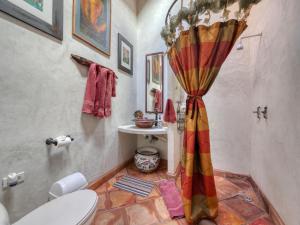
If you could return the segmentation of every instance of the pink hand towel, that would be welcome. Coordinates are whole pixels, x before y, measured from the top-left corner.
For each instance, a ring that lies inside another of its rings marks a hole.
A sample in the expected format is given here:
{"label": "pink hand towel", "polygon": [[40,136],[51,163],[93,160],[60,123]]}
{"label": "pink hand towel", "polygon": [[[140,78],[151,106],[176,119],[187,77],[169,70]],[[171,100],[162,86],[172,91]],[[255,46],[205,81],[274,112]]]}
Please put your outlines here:
{"label": "pink hand towel", "polygon": [[184,217],[184,213],[182,201],[181,196],[177,187],[176,186],[175,181],[171,180],[164,180],[159,183],[159,188],[165,203],[170,214],[171,218],[180,218]]}
{"label": "pink hand towel", "polygon": [[107,75],[109,70],[100,66],[99,65],[99,70],[97,78],[97,87],[96,102],[95,106],[97,110],[96,116],[100,118],[103,118],[105,115],[105,111],[104,113],[105,107],[106,92],[107,84]]}
{"label": "pink hand towel", "polygon": [[105,117],[107,117],[111,116],[111,98],[116,96],[115,87],[115,80],[116,76],[113,71],[112,72],[111,70],[107,72],[107,82],[106,87],[105,102],[104,111]]}
{"label": "pink hand towel", "polygon": [[174,123],[176,122],[176,115],[173,103],[171,99],[168,99],[167,102],[164,115],[164,120],[165,122]]}
{"label": "pink hand towel", "polygon": [[88,74],[88,78],[87,80],[85,93],[83,105],[82,110],[83,113],[92,114],[92,116],[95,112],[96,108],[95,109],[96,92],[97,74],[97,65],[95,64],[91,64],[89,68]]}
{"label": "pink hand towel", "polygon": [[83,106],[82,108],[82,112],[90,114],[100,118],[107,117],[111,116],[111,97],[116,97],[116,76],[113,71],[109,69],[96,64],[91,64],[89,69],[84,100]]}

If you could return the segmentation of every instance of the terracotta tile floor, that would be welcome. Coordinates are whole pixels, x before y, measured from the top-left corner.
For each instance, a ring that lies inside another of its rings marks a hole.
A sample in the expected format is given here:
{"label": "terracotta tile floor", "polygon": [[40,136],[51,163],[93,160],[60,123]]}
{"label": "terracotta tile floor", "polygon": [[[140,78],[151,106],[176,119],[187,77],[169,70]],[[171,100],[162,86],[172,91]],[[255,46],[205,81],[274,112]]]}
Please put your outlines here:
{"label": "terracotta tile floor", "polygon": [[[94,225],[187,225],[185,219],[173,220],[171,219],[157,186],[153,190],[151,194],[145,198],[117,189],[112,186],[115,181],[127,174],[147,180],[153,181],[157,184],[160,179],[176,179],[170,178],[166,175],[166,162],[163,162],[157,172],[149,174],[140,173],[133,164],[124,169],[111,179],[96,190],[99,196],[98,210],[95,218]],[[266,212],[261,197],[255,191],[246,178],[226,178],[219,176],[215,176],[217,190],[219,201],[219,215],[215,222],[219,225],[274,225]],[[210,221],[202,220],[199,225],[203,225],[216,224]],[[176,180],[177,185],[180,186],[180,176]]]}

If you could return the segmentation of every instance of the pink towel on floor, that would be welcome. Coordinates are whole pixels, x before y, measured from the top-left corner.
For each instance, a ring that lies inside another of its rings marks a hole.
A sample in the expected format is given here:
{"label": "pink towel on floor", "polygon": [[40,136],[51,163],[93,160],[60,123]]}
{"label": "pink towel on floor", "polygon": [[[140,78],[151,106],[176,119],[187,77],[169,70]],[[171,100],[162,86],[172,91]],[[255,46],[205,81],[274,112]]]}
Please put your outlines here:
{"label": "pink towel on floor", "polygon": [[173,103],[171,99],[168,99],[167,102],[164,115],[164,120],[165,122],[174,123],[176,122],[176,115]]}
{"label": "pink towel on floor", "polygon": [[170,214],[171,218],[180,218],[184,217],[184,213],[182,201],[180,193],[177,187],[176,186],[175,181],[171,180],[164,180],[159,183],[159,188],[165,203]]}

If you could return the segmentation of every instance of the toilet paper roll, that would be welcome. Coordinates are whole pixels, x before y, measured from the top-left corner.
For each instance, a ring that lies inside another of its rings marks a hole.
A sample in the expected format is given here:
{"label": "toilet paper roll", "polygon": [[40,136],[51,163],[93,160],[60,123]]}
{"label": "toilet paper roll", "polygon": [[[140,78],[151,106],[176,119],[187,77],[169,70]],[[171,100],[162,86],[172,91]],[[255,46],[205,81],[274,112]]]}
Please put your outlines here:
{"label": "toilet paper roll", "polygon": [[60,147],[69,146],[72,141],[70,137],[65,136],[61,136],[56,138],[57,143],[57,147],[60,148]]}

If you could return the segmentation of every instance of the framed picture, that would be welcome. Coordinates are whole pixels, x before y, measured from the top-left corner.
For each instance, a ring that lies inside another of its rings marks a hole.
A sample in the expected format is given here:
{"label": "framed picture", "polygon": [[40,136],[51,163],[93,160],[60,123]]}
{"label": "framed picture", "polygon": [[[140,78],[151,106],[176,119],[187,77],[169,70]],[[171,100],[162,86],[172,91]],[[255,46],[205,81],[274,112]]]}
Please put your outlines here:
{"label": "framed picture", "polygon": [[161,55],[153,55],[152,58],[152,82],[153,82],[160,85],[161,83],[162,72],[162,68]]}
{"label": "framed picture", "polygon": [[73,35],[108,56],[110,55],[111,33],[111,0],[73,0]]}
{"label": "framed picture", "polygon": [[12,16],[19,20],[44,32],[60,40],[63,40],[63,0],[0,0],[0,11]]}
{"label": "framed picture", "polygon": [[133,45],[131,44],[119,33],[118,36],[118,68],[125,72],[129,73],[127,74],[133,75]]}

